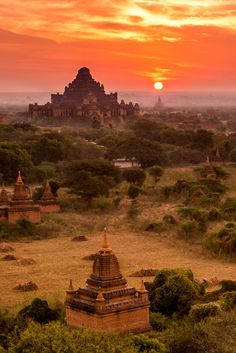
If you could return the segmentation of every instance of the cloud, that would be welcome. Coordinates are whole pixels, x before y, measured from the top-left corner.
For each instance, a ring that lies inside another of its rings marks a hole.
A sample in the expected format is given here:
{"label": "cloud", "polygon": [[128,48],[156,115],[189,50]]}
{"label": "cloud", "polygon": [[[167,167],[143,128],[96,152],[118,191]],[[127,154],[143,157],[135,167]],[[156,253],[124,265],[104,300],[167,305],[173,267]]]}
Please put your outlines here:
{"label": "cloud", "polygon": [[15,87],[22,88],[32,87],[39,89],[59,89],[69,82],[79,66],[90,66],[106,85],[112,89],[128,87],[138,89],[150,88],[150,83],[157,75],[168,81],[169,87],[197,85],[202,76],[209,85],[234,85],[232,78],[235,76],[236,51],[235,47],[236,33],[236,6],[234,0],[167,0],[163,1],[155,0],[57,0],[53,1],[43,0],[11,0],[11,2],[0,0],[0,19],[2,30],[0,30],[0,51],[1,61],[0,72],[1,78],[0,89]]}

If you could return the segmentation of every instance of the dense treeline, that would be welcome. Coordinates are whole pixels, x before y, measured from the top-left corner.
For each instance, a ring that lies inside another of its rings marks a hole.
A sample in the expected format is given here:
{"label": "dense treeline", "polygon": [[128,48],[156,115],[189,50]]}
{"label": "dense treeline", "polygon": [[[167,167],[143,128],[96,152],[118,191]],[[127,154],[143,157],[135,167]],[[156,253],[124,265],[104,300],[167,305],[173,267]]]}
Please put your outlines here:
{"label": "dense treeline", "polygon": [[49,172],[49,178],[60,162],[75,160],[105,158],[109,160],[122,157],[131,158],[135,157],[142,167],[146,168],[155,165],[165,166],[169,165],[173,166],[183,164],[196,164],[205,160],[207,155],[213,158],[218,147],[222,157],[226,161],[236,162],[236,133],[228,136],[216,134],[206,130],[190,131],[181,131],[158,123],[153,120],[143,119],[137,119],[129,128],[122,130],[111,128],[93,128],[81,129],[61,128],[50,130],[38,128],[29,124],[4,125],[0,127],[0,153],[1,175],[2,181],[13,181],[19,169],[24,173],[28,181],[40,181],[46,177]]}

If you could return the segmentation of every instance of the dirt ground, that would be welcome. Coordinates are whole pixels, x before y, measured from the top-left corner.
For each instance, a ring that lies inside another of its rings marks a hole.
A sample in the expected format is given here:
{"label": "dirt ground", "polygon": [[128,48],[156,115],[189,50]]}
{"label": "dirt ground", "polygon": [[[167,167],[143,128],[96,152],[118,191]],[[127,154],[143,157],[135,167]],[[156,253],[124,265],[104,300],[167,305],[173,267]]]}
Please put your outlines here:
{"label": "dirt ground", "polygon": [[[80,242],[75,242],[71,241],[71,237],[62,237],[25,243],[11,243],[15,249],[14,254],[22,257],[33,258],[37,263],[33,265],[22,266],[17,264],[16,261],[1,261],[0,282],[0,307],[7,309],[16,310],[28,303],[32,298],[39,297],[44,298],[54,303],[58,300],[63,301],[65,297],[65,291],[68,286],[69,280],[72,279],[74,287],[84,286],[87,278],[91,272],[92,266],[92,261],[82,260],[84,256],[94,253],[99,249],[102,243],[102,231],[88,236],[88,241]],[[139,287],[141,282],[141,278],[129,277],[133,272],[141,269],[184,268],[191,268],[194,274],[196,279],[211,279],[215,277],[219,280],[226,279],[236,280],[236,264],[222,261],[209,257],[202,251],[201,247],[196,245],[191,246],[180,240],[175,240],[161,235],[142,233],[133,233],[125,231],[118,231],[120,232],[109,234],[110,244],[112,248],[119,260],[122,273],[127,278],[129,285]],[[16,286],[30,281],[36,282],[40,290],[33,292],[16,292],[11,289]],[[145,277],[145,281],[153,279]]]}

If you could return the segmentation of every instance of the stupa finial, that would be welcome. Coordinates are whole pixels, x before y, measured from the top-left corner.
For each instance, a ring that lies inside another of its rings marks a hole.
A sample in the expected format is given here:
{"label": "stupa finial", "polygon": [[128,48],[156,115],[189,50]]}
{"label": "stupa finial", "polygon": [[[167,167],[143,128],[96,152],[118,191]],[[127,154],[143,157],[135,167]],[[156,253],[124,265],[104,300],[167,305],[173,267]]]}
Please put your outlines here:
{"label": "stupa finial", "polygon": [[69,290],[72,291],[74,290],[72,282],[72,279],[70,279],[69,286]]}
{"label": "stupa finial", "polygon": [[19,170],[18,172],[17,183],[20,184],[18,183],[23,184],[23,181],[21,176],[21,172]]}
{"label": "stupa finial", "polygon": [[104,231],[103,242],[102,248],[105,249],[109,249],[109,245],[107,233],[107,229],[108,228],[104,227]]}

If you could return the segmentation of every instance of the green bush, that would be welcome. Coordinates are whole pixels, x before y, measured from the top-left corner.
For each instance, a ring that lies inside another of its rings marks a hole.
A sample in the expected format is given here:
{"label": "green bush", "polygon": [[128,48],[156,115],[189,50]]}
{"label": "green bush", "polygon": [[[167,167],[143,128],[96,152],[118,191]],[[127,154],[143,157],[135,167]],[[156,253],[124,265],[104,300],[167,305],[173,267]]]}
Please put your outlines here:
{"label": "green bush", "polygon": [[155,312],[159,312],[164,315],[171,316],[175,313],[179,316],[182,316],[188,313],[193,303],[194,299],[201,297],[203,293],[203,288],[194,281],[192,271],[188,270],[178,270],[164,269],[159,272],[152,283],[148,284],[146,287],[149,293],[149,297],[151,304],[151,311]]}
{"label": "green bush", "polygon": [[204,319],[209,317],[213,317],[219,314],[220,312],[220,305],[217,303],[215,303],[211,302],[213,303],[201,304],[197,304],[192,306],[190,311],[189,314],[190,319],[195,322],[199,322]]}
{"label": "green bush", "polygon": [[111,210],[112,206],[112,204],[110,200],[105,198],[100,198],[93,201],[93,206],[101,211],[106,211]]}
{"label": "green bush", "polygon": [[223,254],[227,255],[232,256],[236,254],[236,228],[234,227],[228,227],[226,226],[222,228],[216,233],[210,233],[207,237],[205,241],[205,244],[208,249],[220,255]]}
{"label": "green bush", "polygon": [[150,323],[153,329],[157,331],[162,331],[166,329],[167,328],[167,324],[168,320],[167,317],[158,312],[150,312]]}
{"label": "green bush", "polygon": [[157,339],[153,338],[150,338],[144,335],[135,335],[130,337],[130,341],[131,345],[138,348],[138,352],[151,353],[167,353],[167,351],[162,343],[160,343]]}
{"label": "green bush", "polygon": [[145,171],[140,168],[128,168],[124,170],[123,171],[122,176],[124,180],[125,180],[129,183],[140,185],[141,185],[144,183],[146,176],[146,175]]}
{"label": "green bush", "polygon": [[58,313],[54,310],[50,309],[46,300],[42,300],[38,298],[35,298],[31,303],[29,306],[27,306],[20,311],[18,314],[24,318],[30,318],[39,323],[40,323],[44,324],[57,319],[58,315]]}
{"label": "green bush", "polygon": [[236,289],[235,291],[225,292],[224,293],[220,295],[220,304],[222,309],[227,311],[235,307],[236,305]]}
{"label": "green bush", "polygon": [[196,236],[199,232],[198,224],[197,222],[193,220],[194,221],[187,221],[181,224],[180,227],[179,231],[180,235],[186,238],[190,238]]}
{"label": "green bush", "polygon": [[218,221],[222,219],[222,215],[220,210],[217,208],[212,208],[209,212],[208,217],[209,221]]}
{"label": "green bush", "polygon": [[127,193],[130,199],[136,199],[140,193],[141,189],[137,185],[133,185],[133,184],[129,186],[128,191]]}

